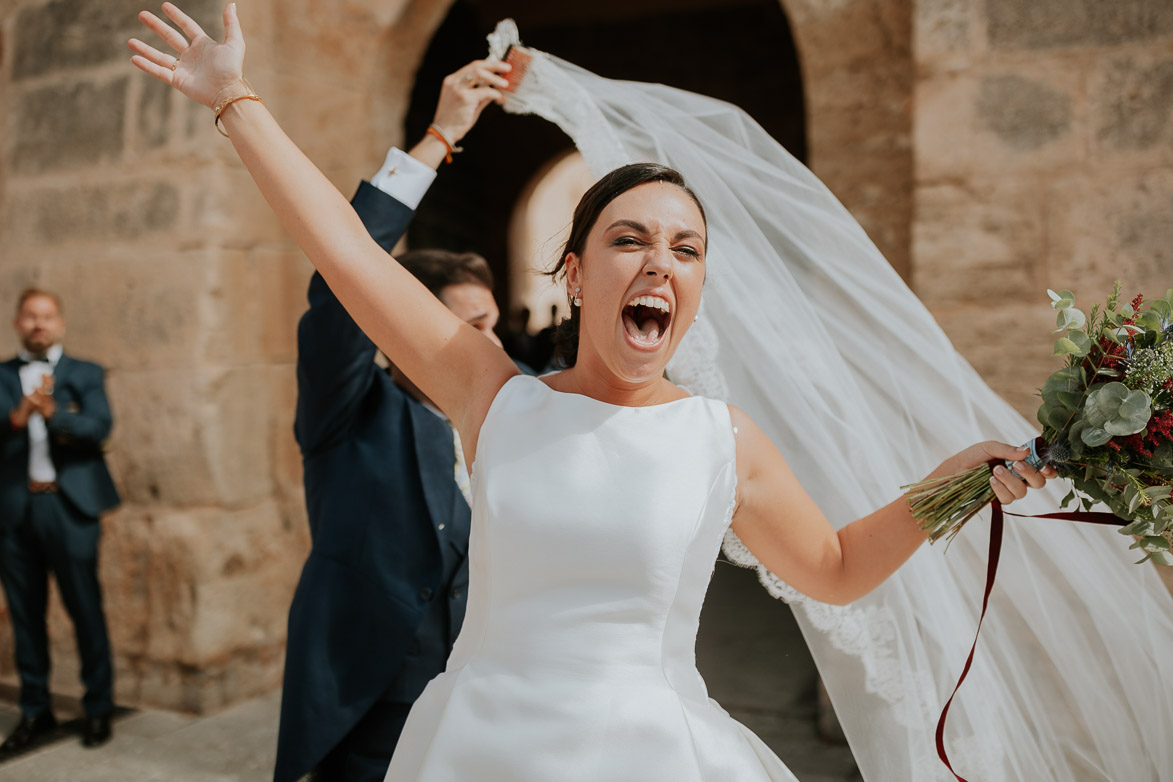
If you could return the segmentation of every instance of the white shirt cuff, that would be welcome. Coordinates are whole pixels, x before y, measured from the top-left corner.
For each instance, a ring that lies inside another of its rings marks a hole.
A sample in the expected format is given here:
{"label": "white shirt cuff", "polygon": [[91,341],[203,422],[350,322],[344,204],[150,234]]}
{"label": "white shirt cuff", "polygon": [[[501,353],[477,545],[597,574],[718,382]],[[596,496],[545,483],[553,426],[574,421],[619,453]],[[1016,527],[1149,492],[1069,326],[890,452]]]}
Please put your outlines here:
{"label": "white shirt cuff", "polygon": [[396,147],[390,147],[383,165],[370,181],[371,185],[379,189],[410,208],[414,211],[436,177],[437,172],[430,167]]}

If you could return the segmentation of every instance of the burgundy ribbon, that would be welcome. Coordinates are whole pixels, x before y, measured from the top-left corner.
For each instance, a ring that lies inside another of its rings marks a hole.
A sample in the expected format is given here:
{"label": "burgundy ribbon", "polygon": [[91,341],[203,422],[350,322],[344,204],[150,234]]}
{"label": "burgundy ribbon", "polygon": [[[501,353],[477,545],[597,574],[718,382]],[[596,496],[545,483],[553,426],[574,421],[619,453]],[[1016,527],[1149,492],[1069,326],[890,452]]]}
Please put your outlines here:
{"label": "burgundy ribbon", "polygon": [[1018,514],[1004,511],[1001,503],[995,498],[992,505],[987,574],[981,612],[975,633],[975,639],[959,679],[939,718],[935,735],[938,756],[958,782],[968,782],[953,769],[946,752],[944,740],[945,724],[948,712],[955,696],[968,675],[974,659],[978,639],[996,577],[1000,557],[1004,528],[1004,514],[1023,518],[1047,518],[1119,526],[1124,526],[1127,522],[1110,513],[1100,512],[1063,512],[1033,515]]}

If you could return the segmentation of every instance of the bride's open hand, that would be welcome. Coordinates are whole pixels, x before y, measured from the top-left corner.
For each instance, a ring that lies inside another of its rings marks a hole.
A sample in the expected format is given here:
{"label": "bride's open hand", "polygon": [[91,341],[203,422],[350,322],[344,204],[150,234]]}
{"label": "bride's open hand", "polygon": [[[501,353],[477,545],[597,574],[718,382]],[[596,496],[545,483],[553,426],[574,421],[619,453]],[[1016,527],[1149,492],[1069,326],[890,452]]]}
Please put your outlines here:
{"label": "bride's open hand", "polygon": [[162,10],[183,33],[177,31],[151,12],[141,11],[138,19],[170,46],[177,56],[166,54],[133,37],[127,44],[136,54],[130,59],[138,68],[175,88],[188,97],[210,108],[215,107],[223,97],[242,86],[242,73],[245,45],[237,16],[235,2],[226,6],[223,16],[224,42],[218,43],[204,32],[198,24],[170,2],[162,4]]}

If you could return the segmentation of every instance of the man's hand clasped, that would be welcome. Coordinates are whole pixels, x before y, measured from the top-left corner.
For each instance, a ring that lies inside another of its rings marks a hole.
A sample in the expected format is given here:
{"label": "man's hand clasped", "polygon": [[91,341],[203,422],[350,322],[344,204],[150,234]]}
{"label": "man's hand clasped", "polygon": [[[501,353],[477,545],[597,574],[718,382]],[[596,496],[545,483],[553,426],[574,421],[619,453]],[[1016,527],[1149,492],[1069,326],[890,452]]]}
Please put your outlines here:
{"label": "man's hand clasped", "polygon": [[45,373],[42,377],[41,386],[28,395],[24,396],[16,409],[10,412],[9,416],[10,424],[15,428],[22,429],[26,427],[31,416],[35,413],[39,413],[47,421],[52,418],[56,410],[56,404],[52,396],[54,380],[53,376]]}

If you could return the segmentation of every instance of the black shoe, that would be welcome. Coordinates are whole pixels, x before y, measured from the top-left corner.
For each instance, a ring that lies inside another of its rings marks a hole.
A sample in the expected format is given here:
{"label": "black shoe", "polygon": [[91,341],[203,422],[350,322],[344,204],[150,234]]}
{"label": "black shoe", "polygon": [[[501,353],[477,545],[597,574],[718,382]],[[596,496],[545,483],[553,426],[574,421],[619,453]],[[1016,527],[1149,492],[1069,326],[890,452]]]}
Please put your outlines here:
{"label": "black shoe", "polygon": [[57,722],[51,712],[45,712],[35,717],[23,716],[19,724],[0,746],[0,752],[7,753],[19,752],[30,746],[37,737],[51,731],[57,726]]}
{"label": "black shoe", "polygon": [[112,735],[111,722],[111,716],[108,714],[96,717],[86,716],[85,721],[82,745],[89,748],[97,747],[109,741]]}

